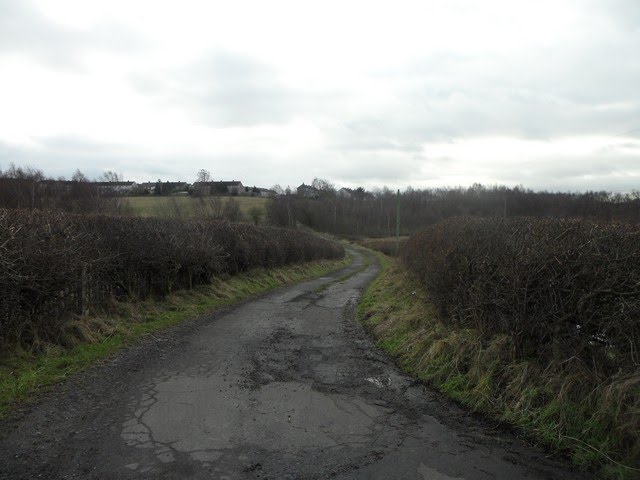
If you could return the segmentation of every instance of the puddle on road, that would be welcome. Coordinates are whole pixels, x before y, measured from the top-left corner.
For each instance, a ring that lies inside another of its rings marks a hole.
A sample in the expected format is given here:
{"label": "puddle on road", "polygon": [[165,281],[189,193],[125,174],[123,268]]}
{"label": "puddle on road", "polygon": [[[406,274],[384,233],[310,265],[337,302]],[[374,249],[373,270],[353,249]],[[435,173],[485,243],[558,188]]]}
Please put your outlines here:
{"label": "puddle on road", "polygon": [[452,477],[441,473],[437,470],[429,467],[421,463],[417,471],[423,478],[425,480],[465,480],[461,477]]}
{"label": "puddle on road", "polygon": [[381,389],[389,387],[391,384],[391,378],[389,377],[382,379],[374,377],[369,377],[364,379],[366,381],[376,386],[376,387]]}
{"label": "puddle on road", "polygon": [[384,427],[377,419],[387,411],[384,407],[369,404],[359,397],[317,392],[307,384],[296,382],[273,382],[255,390],[247,390],[217,377],[206,378],[177,376],[156,384],[135,404],[133,416],[123,424],[122,437],[128,446],[153,450],[157,460],[164,463],[173,461],[177,453],[189,455],[194,461],[211,462],[217,460],[225,450],[250,445],[266,450],[285,452],[316,448],[361,446]]}
{"label": "puddle on road", "polygon": [[[380,389],[388,389],[405,394],[412,384],[416,384],[415,381],[406,375],[394,371],[391,367],[385,366],[382,374],[374,375],[364,378],[364,381],[373,385]],[[420,393],[421,389],[419,389]]]}

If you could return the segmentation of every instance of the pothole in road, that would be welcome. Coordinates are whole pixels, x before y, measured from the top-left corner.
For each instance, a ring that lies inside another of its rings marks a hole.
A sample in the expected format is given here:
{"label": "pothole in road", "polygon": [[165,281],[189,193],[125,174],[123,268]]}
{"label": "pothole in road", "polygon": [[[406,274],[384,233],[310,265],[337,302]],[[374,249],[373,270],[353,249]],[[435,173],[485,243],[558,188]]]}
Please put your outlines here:
{"label": "pothole in road", "polygon": [[251,445],[267,451],[292,452],[318,448],[358,448],[366,445],[384,429],[384,414],[389,412],[385,407],[368,403],[361,397],[315,391],[309,384],[297,382],[273,382],[254,390],[247,390],[216,378],[200,378],[177,376],[155,385],[152,392],[138,402],[134,415],[123,426],[122,436],[128,446],[153,450],[157,461],[165,463],[173,460],[176,455],[188,455],[195,461],[212,460],[229,450]]}
{"label": "pothole in road", "polygon": [[371,377],[367,377],[364,381],[368,382],[381,389],[384,388],[389,387],[391,383],[391,381],[390,377],[379,379],[381,378]]}

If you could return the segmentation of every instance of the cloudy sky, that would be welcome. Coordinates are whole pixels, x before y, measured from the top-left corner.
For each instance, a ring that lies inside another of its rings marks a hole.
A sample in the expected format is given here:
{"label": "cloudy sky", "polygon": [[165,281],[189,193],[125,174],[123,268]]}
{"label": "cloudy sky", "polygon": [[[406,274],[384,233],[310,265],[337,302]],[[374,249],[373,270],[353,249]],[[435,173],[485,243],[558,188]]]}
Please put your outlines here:
{"label": "cloudy sky", "polygon": [[186,0],[176,1],[0,0],[0,170],[12,163],[40,167],[49,177],[70,176],[77,167],[93,178],[110,169],[136,181],[167,179],[193,181],[198,169],[208,169],[215,179],[239,179],[249,186],[296,185],[320,176],[340,186],[426,187],[467,185],[477,182],[559,190],[602,189],[624,191],[640,188],[640,0],[422,0],[414,1]]}

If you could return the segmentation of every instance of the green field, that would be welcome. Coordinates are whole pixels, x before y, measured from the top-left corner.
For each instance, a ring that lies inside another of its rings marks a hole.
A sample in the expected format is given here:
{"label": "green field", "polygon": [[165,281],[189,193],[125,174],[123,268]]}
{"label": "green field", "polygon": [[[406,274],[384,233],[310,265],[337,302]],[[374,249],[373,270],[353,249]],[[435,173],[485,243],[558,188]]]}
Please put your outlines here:
{"label": "green field", "polygon": [[166,196],[143,196],[139,197],[122,197],[123,207],[132,215],[144,217],[170,217],[197,218],[213,215],[215,208],[215,202],[219,201],[223,204],[231,198],[238,203],[244,220],[251,221],[250,210],[254,207],[259,207],[263,211],[261,219],[265,218],[268,198],[235,196],[219,197]]}

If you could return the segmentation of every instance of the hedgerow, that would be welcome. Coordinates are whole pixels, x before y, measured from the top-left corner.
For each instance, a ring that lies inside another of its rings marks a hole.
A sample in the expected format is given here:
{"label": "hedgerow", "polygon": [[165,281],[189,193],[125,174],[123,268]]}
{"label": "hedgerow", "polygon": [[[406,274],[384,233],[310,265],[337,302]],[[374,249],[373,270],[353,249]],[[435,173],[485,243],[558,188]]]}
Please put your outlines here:
{"label": "hedgerow", "polygon": [[404,262],[417,274],[428,292],[430,299],[440,311],[442,321],[477,330],[487,338],[500,334],[507,334],[513,343],[515,355],[520,358],[537,358],[543,361],[579,361],[597,373],[606,375],[637,371],[640,352],[640,226],[575,220],[454,218],[438,223],[413,236],[407,243],[403,253]]}
{"label": "hedgerow", "polygon": [[598,468],[612,478],[636,478],[640,470],[640,352],[640,226],[575,220],[520,218],[507,219],[453,218],[434,225],[409,239],[401,258],[427,293],[422,312],[433,312],[430,320],[394,324],[392,330],[406,325],[407,342],[402,343],[404,361],[422,377],[460,401],[522,427],[535,438],[571,454],[576,464]]}
{"label": "hedgerow", "polygon": [[345,253],[341,246],[310,234],[298,231],[212,221],[114,217],[99,215],[78,215],[47,211],[0,210],[0,347],[30,346],[38,342],[63,343],[63,328],[68,319],[104,305],[114,298],[142,298],[152,295],[164,295],[174,290],[209,283],[214,276],[231,275],[254,268],[266,268],[320,259],[341,258]]}
{"label": "hedgerow", "polygon": [[[465,405],[513,425],[535,442],[569,455],[576,464],[587,470],[598,470],[605,478],[637,479],[640,468],[640,378],[637,361],[623,366],[617,372],[603,372],[598,365],[590,364],[568,352],[556,355],[536,356],[536,352],[529,352],[526,358],[517,354],[513,340],[508,334],[483,332],[471,322],[458,322],[438,315],[421,278],[412,274],[396,260],[387,259],[388,265],[368,289],[358,307],[359,320],[378,338],[379,344],[395,357],[403,368]],[[600,476],[587,474],[588,478]]]}

